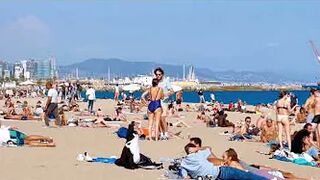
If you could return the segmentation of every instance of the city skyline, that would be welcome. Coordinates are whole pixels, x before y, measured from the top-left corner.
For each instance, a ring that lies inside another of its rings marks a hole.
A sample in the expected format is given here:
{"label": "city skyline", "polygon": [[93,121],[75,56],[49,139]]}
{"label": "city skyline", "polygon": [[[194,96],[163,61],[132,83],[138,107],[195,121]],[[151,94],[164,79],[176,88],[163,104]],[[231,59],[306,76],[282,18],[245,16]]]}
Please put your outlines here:
{"label": "city skyline", "polygon": [[104,2],[100,1],[62,2],[48,2],[30,1],[26,2],[12,1],[10,2],[2,2],[0,8],[0,37],[2,41],[0,45],[0,59],[12,61],[30,57],[41,59],[55,55],[58,65],[66,65],[92,58],[118,58],[130,61],[143,61],[160,62],[168,64],[193,64],[197,67],[206,67],[214,70],[259,71],[269,71],[296,76],[301,76],[313,80],[320,76],[319,70],[320,66],[316,60],[308,41],[313,40],[318,48],[320,48],[320,25],[314,22],[320,18],[320,3],[315,1],[297,1],[293,2],[285,1],[278,2],[256,1],[232,1],[226,2],[214,1],[204,1],[200,2],[192,1],[156,1],[152,2],[142,1],[133,2],[129,1],[114,1]]}

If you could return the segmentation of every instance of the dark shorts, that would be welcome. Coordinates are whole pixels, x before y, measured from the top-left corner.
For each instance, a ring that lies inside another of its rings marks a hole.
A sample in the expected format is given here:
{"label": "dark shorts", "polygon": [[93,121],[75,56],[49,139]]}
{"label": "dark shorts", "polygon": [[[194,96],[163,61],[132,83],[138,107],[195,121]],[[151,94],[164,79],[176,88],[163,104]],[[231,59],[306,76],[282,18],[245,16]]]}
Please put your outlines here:
{"label": "dark shorts", "polygon": [[179,99],[177,99],[176,102],[176,104],[181,104],[183,102]]}
{"label": "dark shorts", "polygon": [[58,104],[56,103],[50,103],[46,112],[47,115],[49,115],[55,111],[58,107]]}
{"label": "dark shorts", "polygon": [[316,123],[319,124],[320,122],[320,115],[315,115],[312,121],[312,123]]}

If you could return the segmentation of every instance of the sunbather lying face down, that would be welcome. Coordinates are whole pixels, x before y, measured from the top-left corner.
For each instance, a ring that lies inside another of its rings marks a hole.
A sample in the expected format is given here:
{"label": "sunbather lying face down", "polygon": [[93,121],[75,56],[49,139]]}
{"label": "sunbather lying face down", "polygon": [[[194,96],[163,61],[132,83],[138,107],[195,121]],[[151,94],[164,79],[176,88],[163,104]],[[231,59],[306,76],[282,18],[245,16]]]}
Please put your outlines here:
{"label": "sunbather lying face down", "polygon": [[[39,135],[26,135],[26,134],[15,129],[7,128],[1,128],[1,132],[2,131],[6,132],[6,133],[0,133],[5,136],[8,132],[8,135],[9,139],[5,140],[7,142],[3,142],[10,144],[10,143],[18,145],[28,145],[34,147],[55,147],[55,143],[53,142],[53,138]],[[6,137],[2,137],[1,140],[6,139]]]}

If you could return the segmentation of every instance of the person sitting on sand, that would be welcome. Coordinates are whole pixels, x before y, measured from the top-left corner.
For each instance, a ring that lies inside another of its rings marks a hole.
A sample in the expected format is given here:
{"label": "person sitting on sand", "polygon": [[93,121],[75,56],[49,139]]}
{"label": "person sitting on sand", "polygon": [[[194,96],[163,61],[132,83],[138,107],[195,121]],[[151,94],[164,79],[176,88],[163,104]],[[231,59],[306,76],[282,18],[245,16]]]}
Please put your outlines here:
{"label": "person sitting on sand", "polygon": [[[12,145],[10,144],[22,146],[23,145],[28,145],[32,147],[55,147],[55,143],[54,143],[52,138],[50,137],[38,135],[27,135],[24,133],[15,129],[10,128],[6,127],[1,127],[0,129],[1,133],[0,134],[4,137],[0,137],[1,143],[6,143],[10,145]],[[9,140],[8,138],[9,136]]]}
{"label": "person sitting on sand", "polygon": [[238,156],[236,152],[233,148],[230,148],[224,152],[222,156],[222,158],[224,162],[224,164],[222,165],[232,167],[237,169],[245,171],[243,170],[245,170],[240,163],[240,159],[239,161]]}
{"label": "person sitting on sand", "polygon": [[307,130],[303,129],[298,132],[297,132],[292,141],[292,147],[291,152],[293,152],[297,154],[301,154],[304,152],[308,154],[314,158],[315,160],[319,160],[319,150],[315,147],[312,144],[312,140],[311,133]]}
{"label": "person sitting on sand", "polygon": [[38,101],[37,103],[33,114],[35,115],[33,116],[36,116],[40,117],[44,115],[43,112],[44,114],[43,108],[41,104],[42,104],[41,101]]}
{"label": "person sitting on sand", "polygon": [[218,126],[221,127],[234,127],[235,125],[231,122],[226,119],[227,117],[227,113],[226,115],[222,109],[221,111],[219,111],[215,117],[215,119],[217,119]]}
{"label": "person sitting on sand", "polygon": [[122,107],[118,107],[117,109],[116,107],[115,113],[113,117],[113,121],[125,121],[126,123],[127,120],[125,115],[122,110]]}
{"label": "person sitting on sand", "polygon": [[107,125],[105,121],[104,122],[104,117],[105,117],[101,109],[102,108],[98,108],[98,110],[96,112],[96,116],[97,118],[95,122],[94,121],[94,126],[101,127],[107,127]]}
{"label": "person sitting on sand", "polygon": [[135,100],[133,96],[131,96],[129,100],[130,112],[131,113],[135,113],[133,112],[139,113],[140,111],[140,104]]}
{"label": "person sitting on sand", "polygon": [[261,130],[262,128],[266,123],[266,115],[265,114],[261,114],[259,118],[257,119],[256,123],[256,127]]}
{"label": "person sitting on sand", "polygon": [[304,107],[301,107],[296,115],[296,122],[299,123],[305,123],[307,118],[307,113]]}
{"label": "person sitting on sand", "polygon": [[23,111],[21,115],[22,115],[22,120],[25,120],[30,118],[33,117],[32,111],[30,106],[28,106],[28,102],[26,101],[24,101],[23,106]]}
{"label": "person sitting on sand", "polygon": [[193,110],[193,108],[188,104],[186,104],[185,109],[186,112],[192,112]]}
{"label": "person sitting on sand", "polygon": [[69,111],[78,112],[80,111],[79,105],[78,105],[76,100],[74,96],[72,96],[69,104]]}
{"label": "person sitting on sand", "polygon": [[14,103],[12,102],[10,97],[8,98],[7,99],[5,103],[6,109],[7,107],[6,114],[7,116],[14,115],[16,115]]}
{"label": "person sitting on sand", "polygon": [[[21,105],[21,111],[19,114],[15,113],[13,114],[9,113],[11,114],[6,114],[4,117],[4,119],[17,120],[39,120],[43,117],[39,116],[33,116],[33,113],[30,106],[29,106],[27,101],[23,101],[25,102]],[[18,108],[16,109],[20,109],[20,107]]]}
{"label": "person sitting on sand", "polygon": [[276,141],[278,135],[277,133],[277,129],[276,125],[272,120],[270,117],[268,117],[265,124],[261,127],[260,141],[264,143],[267,143],[272,141]]}
{"label": "person sitting on sand", "polygon": [[229,139],[231,140],[248,140],[252,139],[252,136],[258,134],[257,129],[252,123],[251,125],[251,117],[247,116],[244,123],[240,123],[242,124],[238,127],[234,128],[234,131],[235,135],[234,136]]}
{"label": "person sitting on sand", "polygon": [[183,110],[182,107],[183,95],[183,91],[181,90],[182,91],[178,91],[176,94],[176,103],[178,111],[182,111]]}
{"label": "person sitting on sand", "polygon": [[194,179],[198,178],[199,177],[204,177],[208,176],[212,178],[213,179],[237,179],[258,180],[264,180],[268,179],[263,177],[231,167],[223,166],[216,166],[212,163],[208,161],[208,158],[211,154],[210,149],[206,147],[200,149],[195,146],[194,144],[190,143],[189,143],[184,148],[187,155],[186,157],[182,159],[181,166],[181,174],[183,178],[187,178],[189,176]]}
{"label": "person sitting on sand", "polygon": [[312,124],[310,123],[306,123],[303,127],[303,129],[308,130],[306,131],[310,132],[311,140],[311,142],[313,146],[318,148],[319,150],[319,146],[317,144],[317,139],[316,132]]}
{"label": "person sitting on sand", "polygon": [[209,116],[205,114],[205,111],[202,111],[201,113],[197,115],[197,120],[198,120],[202,121],[206,123],[209,122],[210,118]]}

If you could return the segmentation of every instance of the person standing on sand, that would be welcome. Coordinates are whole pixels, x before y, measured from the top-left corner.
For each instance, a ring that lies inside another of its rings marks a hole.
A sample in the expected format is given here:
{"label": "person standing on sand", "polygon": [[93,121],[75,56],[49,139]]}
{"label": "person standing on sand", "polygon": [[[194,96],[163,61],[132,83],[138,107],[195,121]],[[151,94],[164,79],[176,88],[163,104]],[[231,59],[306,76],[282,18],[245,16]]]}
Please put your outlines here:
{"label": "person standing on sand", "polygon": [[164,70],[161,68],[159,67],[154,70],[154,72],[155,78],[159,80],[159,84],[158,86],[163,90],[164,96],[164,97],[161,103],[162,105],[162,113],[160,123],[160,140],[168,140],[168,126],[166,121],[166,117],[167,115],[169,98],[174,92],[169,81],[164,75]]}
{"label": "person standing on sand", "polygon": [[46,87],[48,90],[48,97],[45,108],[45,124],[48,128],[49,126],[49,117],[53,112],[55,119],[55,123],[57,126],[61,126],[61,122],[60,117],[58,111],[58,93],[56,89],[56,84],[54,83],[48,82],[46,83]]}
{"label": "person standing on sand", "polygon": [[287,91],[281,91],[279,97],[279,99],[276,104],[277,123],[278,125],[278,138],[280,145],[281,148],[283,148],[283,143],[282,139],[283,131],[283,127],[286,134],[288,146],[289,150],[291,150],[291,142],[290,127],[289,116],[291,112],[290,97]]}
{"label": "person standing on sand", "polygon": [[315,94],[316,90],[315,89],[311,89],[310,92],[310,96],[306,101],[304,105],[305,110],[308,112],[308,113],[306,121],[307,123],[311,123],[312,119],[313,120],[315,108]]}
{"label": "person standing on sand", "polygon": [[117,83],[115,87],[114,99],[117,103],[118,102],[120,93],[119,89],[119,85]]}
{"label": "person standing on sand", "polygon": [[155,78],[152,81],[152,87],[151,87],[146,91],[143,94],[141,98],[145,101],[145,95],[147,95],[148,93],[150,101],[148,107],[148,120],[149,118],[148,127],[149,131],[148,129],[149,140],[153,139],[152,138],[152,127],[154,123],[155,125],[155,139],[157,142],[159,137],[158,135],[161,116],[162,112],[161,99],[163,99],[164,96],[163,91],[160,87],[158,87],[159,80]]}
{"label": "person standing on sand", "polygon": [[212,93],[210,95],[211,103],[215,103],[216,102],[215,95],[216,94]]}
{"label": "person standing on sand", "polygon": [[315,98],[314,96],[314,105],[315,103],[314,110],[314,117],[312,121],[312,123],[318,124],[316,126],[317,142],[319,147],[320,145],[320,124],[319,126],[320,120],[320,94],[319,90],[317,91],[315,91],[314,94]]}
{"label": "person standing on sand", "polygon": [[96,98],[95,94],[95,90],[93,89],[92,85],[89,85],[89,88],[86,93],[88,100],[88,111],[92,113],[93,111],[93,105]]}
{"label": "person standing on sand", "polygon": [[202,89],[201,88],[198,92],[199,100],[200,98],[200,103],[205,103],[205,101],[204,94]]}

